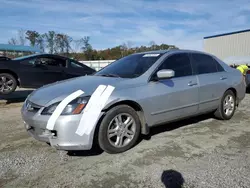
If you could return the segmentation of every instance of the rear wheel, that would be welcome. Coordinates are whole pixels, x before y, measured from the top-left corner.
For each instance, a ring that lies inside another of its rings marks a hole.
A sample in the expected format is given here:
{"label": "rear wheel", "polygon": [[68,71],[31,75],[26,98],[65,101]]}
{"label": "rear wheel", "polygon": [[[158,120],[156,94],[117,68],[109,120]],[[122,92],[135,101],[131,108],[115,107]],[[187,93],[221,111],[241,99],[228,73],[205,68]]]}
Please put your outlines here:
{"label": "rear wheel", "polygon": [[132,108],[130,106],[124,105],[120,105],[113,108],[107,112],[100,125],[98,136],[98,142],[101,148],[108,153],[120,153],[125,151],[131,148],[135,145],[138,140],[140,133],[141,126],[139,118],[136,111]]}
{"label": "rear wheel", "polygon": [[215,113],[215,116],[219,119],[223,120],[227,120],[231,119],[234,114],[236,107],[236,97],[233,91],[231,90],[227,90],[224,94],[222,98],[219,106]]}
{"label": "rear wheel", "polygon": [[12,74],[4,73],[0,73],[0,94],[5,94],[3,95],[9,94],[15,91],[15,90],[17,86],[17,81],[14,76],[10,75]]}

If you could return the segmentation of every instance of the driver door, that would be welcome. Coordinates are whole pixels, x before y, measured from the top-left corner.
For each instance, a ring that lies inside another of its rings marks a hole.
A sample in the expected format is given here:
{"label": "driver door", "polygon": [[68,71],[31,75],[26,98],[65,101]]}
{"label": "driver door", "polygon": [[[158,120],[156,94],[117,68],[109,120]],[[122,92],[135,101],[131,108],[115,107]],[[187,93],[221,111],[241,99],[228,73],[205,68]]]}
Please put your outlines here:
{"label": "driver door", "polygon": [[23,86],[26,87],[40,87],[44,85],[58,81],[65,79],[64,72],[65,67],[63,66],[66,66],[66,60],[65,63],[61,60],[60,60],[46,56],[42,56],[40,57],[36,57],[31,59],[25,60],[22,64],[21,68],[22,70],[23,78],[21,81]]}
{"label": "driver door", "polygon": [[165,60],[155,72],[154,77],[159,70],[166,69],[170,69],[175,71],[175,76],[171,78],[168,78],[155,81],[151,81],[149,84],[149,89],[153,95],[151,99],[152,104],[150,104],[151,108],[152,123],[155,124],[166,122],[191,115],[192,115],[198,112],[199,92],[199,87],[198,83],[197,76],[193,75],[193,72],[189,56],[189,54],[185,53],[179,53],[172,55]]}

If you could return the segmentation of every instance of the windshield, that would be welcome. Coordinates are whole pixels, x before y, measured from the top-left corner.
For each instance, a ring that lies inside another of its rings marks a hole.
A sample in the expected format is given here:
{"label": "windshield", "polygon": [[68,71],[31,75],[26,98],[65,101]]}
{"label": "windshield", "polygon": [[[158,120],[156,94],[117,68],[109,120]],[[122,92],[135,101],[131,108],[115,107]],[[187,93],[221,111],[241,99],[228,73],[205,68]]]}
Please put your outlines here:
{"label": "windshield", "polygon": [[93,75],[102,76],[120,77],[125,78],[134,78],[139,76],[146,72],[159,58],[162,54],[147,54],[143,53],[145,54],[135,54],[124,57],[112,63],[98,72]]}
{"label": "windshield", "polygon": [[31,57],[37,56],[39,54],[31,54],[33,55],[22,56],[22,57],[15,58],[12,60],[21,60]]}

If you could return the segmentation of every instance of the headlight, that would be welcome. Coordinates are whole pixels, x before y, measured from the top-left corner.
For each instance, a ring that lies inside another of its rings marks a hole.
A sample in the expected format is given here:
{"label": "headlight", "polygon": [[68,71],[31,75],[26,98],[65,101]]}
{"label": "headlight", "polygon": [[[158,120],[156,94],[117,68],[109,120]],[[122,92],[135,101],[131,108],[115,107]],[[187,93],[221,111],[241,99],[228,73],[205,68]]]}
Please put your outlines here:
{"label": "headlight", "polygon": [[[90,97],[79,97],[74,100],[67,105],[62,112],[61,115],[65,115],[80,114],[86,105]],[[47,107],[43,110],[41,114],[44,115],[52,115],[52,114],[55,110],[57,106],[58,106],[60,102],[57,102]]]}

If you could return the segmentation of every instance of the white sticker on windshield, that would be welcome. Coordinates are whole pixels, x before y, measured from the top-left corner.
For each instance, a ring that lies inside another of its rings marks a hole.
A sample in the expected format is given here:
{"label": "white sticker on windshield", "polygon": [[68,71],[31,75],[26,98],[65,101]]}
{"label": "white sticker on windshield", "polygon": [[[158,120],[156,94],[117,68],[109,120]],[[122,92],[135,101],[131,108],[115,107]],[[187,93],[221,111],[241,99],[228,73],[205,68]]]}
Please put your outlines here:
{"label": "white sticker on windshield", "polygon": [[160,55],[161,54],[146,54],[142,57],[156,57]]}

